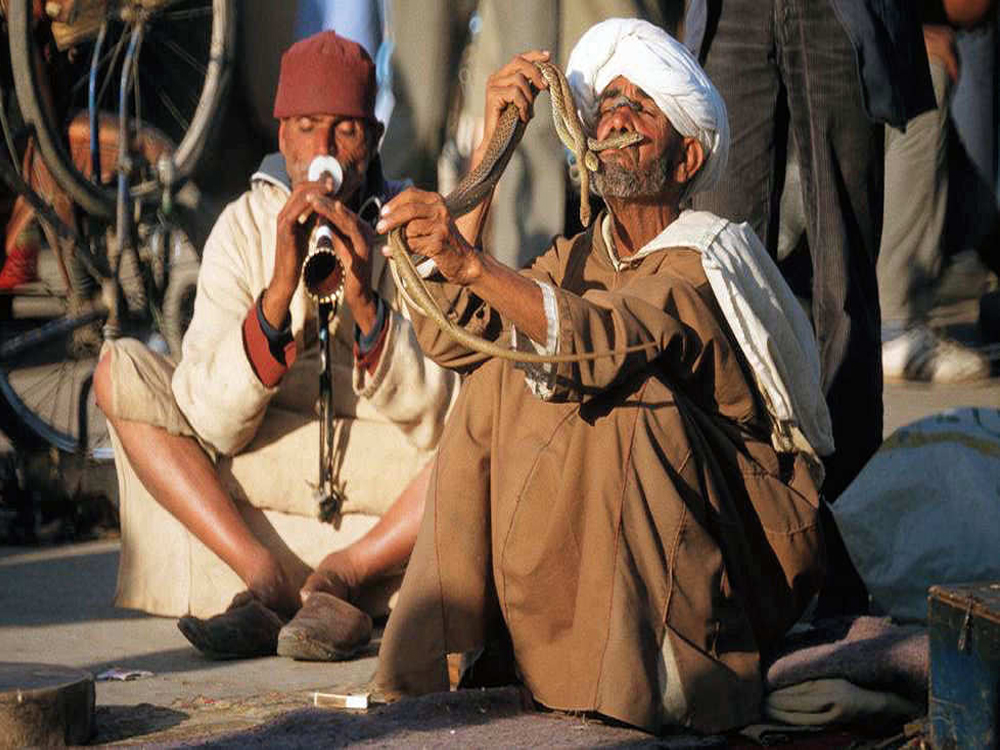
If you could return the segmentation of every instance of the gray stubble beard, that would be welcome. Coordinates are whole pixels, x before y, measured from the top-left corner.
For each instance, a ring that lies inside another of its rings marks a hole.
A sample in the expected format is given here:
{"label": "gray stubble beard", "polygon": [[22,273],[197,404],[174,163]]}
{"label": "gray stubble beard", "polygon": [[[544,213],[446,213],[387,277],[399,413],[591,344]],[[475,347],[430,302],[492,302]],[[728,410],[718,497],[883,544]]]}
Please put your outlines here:
{"label": "gray stubble beard", "polygon": [[625,199],[643,197],[654,197],[663,194],[669,183],[673,165],[672,154],[668,153],[663,155],[648,167],[639,171],[628,170],[615,163],[602,162],[600,170],[592,174],[592,183],[599,196]]}

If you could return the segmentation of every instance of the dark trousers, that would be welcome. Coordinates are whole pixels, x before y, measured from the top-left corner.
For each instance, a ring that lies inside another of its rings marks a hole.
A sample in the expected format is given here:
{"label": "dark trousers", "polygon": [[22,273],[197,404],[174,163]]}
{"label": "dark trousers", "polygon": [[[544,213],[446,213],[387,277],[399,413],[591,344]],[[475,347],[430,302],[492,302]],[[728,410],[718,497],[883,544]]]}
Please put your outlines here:
{"label": "dark trousers", "polygon": [[798,149],[811,268],[803,284],[791,283],[797,294],[811,296],[813,321],[820,352],[823,384],[831,414],[837,451],[827,462],[826,499],[833,501],[860,470],[881,443],[883,417],[879,306],[876,279],[876,258],[880,240],[882,207],[882,127],[869,121],[864,112],[854,49],[828,0],[725,0],[710,13],[705,69],[726,100],[733,137],[728,167],[719,186],[694,198],[695,208],[710,210],[730,220],[749,222],[773,254],[777,249],[779,206],[788,142],[793,139]]}

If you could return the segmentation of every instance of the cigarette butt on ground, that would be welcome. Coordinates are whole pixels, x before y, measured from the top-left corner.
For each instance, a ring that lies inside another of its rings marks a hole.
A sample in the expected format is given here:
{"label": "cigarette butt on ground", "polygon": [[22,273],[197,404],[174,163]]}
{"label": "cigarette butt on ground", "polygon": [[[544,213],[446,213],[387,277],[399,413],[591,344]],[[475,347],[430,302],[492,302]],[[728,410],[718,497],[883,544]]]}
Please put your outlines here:
{"label": "cigarette butt on ground", "polygon": [[313,697],[315,706],[320,707],[363,710],[369,708],[369,698],[370,694],[366,692],[362,693],[341,694],[333,693],[314,692]]}

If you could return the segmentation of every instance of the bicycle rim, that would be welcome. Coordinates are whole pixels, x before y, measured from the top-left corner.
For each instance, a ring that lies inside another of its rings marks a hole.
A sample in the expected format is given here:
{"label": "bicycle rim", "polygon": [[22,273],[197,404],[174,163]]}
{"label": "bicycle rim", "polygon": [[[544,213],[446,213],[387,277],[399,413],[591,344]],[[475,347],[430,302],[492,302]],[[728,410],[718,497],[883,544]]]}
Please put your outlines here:
{"label": "bicycle rim", "polygon": [[[117,114],[117,94],[120,67],[131,26],[120,18],[123,8],[146,7],[146,31],[137,67],[129,117],[163,131],[177,145],[166,173],[149,164],[133,182],[132,198],[155,197],[163,178],[179,183],[190,175],[199,160],[229,83],[235,39],[235,5],[233,0],[166,0],[158,3],[133,1],[109,4],[109,36],[101,57],[97,108]],[[74,112],[86,108],[87,83],[81,69],[88,69],[93,39],[80,39],[75,46],[81,70],[70,69],[66,76],[69,93],[68,115],[60,117],[47,106],[48,81],[40,80],[33,64],[36,43],[31,22],[32,0],[10,0],[7,14],[16,91],[25,121],[33,125],[40,149],[55,179],[88,213],[110,219],[115,213],[116,195],[114,187],[93,183],[76,165],[66,142],[66,127]],[[183,73],[181,90],[191,89],[196,94],[174,93],[170,83],[178,78]],[[204,28],[205,21],[211,22],[210,31]]]}
{"label": "bicycle rim", "polygon": [[112,454],[106,424],[95,403],[91,385],[99,344],[95,337],[87,347],[80,344],[80,332],[88,331],[94,336],[104,315],[97,311],[77,316],[66,315],[49,320],[30,318],[3,322],[3,343],[0,347],[0,400],[6,412],[5,427],[14,443],[29,449],[51,447],[70,454],[84,454],[96,460],[111,460]]}

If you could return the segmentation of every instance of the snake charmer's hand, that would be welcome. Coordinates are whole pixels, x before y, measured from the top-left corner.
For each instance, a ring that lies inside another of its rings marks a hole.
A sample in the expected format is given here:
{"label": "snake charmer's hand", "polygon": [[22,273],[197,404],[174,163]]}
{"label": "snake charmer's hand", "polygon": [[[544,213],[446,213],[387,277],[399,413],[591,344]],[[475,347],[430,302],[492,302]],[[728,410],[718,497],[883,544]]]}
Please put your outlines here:
{"label": "snake charmer's hand", "polygon": [[350,308],[355,320],[364,335],[369,334],[376,321],[377,309],[371,286],[372,270],[372,244],[374,235],[370,227],[340,201],[323,194],[309,193],[306,200],[318,215],[326,219],[334,230],[333,247],[344,272],[344,301]]}
{"label": "snake charmer's hand", "polygon": [[526,123],[533,117],[533,103],[539,91],[548,89],[548,83],[534,63],[538,61],[549,61],[550,52],[535,50],[514,56],[507,64],[491,75],[487,82],[483,138],[471,157],[471,168],[475,168],[482,160],[486,152],[486,148],[497,128],[501,114],[509,104],[515,105],[520,113],[520,119]]}
{"label": "snake charmer's hand", "polygon": [[295,187],[277,217],[275,259],[271,280],[264,294],[263,305],[264,314],[269,323],[277,328],[282,325],[299,282],[303,263],[308,249],[308,241],[313,222],[305,221],[315,213],[308,196],[333,194],[333,185],[331,179],[317,182],[302,182]]}
{"label": "snake charmer's hand", "polygon": [[[398,228],[403,232],[409,253],[434,259],[439,272],[450,282],[463,285],[474,283],[478,279],[481,269],[481,257],[460,232],[441,194],[410,188],[392,199],[382,209],[381,218],[376,227],[377,232],[385,234]],[[387,245],[383,252],[391,258],[391,248]]]}

